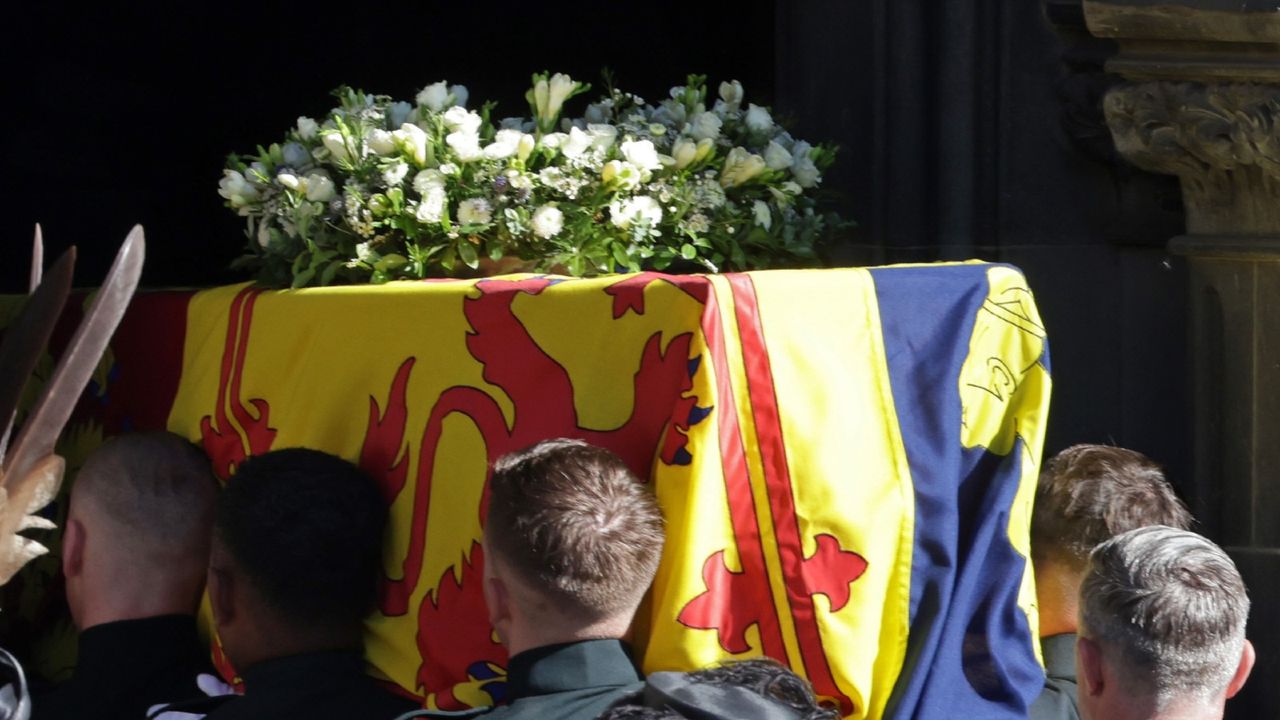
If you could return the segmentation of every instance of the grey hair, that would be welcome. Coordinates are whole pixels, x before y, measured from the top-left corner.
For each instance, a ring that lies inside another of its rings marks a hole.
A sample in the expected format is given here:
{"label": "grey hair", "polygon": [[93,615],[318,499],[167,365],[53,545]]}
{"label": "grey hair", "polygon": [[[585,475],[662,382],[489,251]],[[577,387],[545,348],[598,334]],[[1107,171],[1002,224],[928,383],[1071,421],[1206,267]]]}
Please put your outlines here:
{"label": "grey hair", "polygon": [[1243,652],[1249,603],[1244,583],[1234,563],[1221,548],[1196,533],[1163,526],[1151,526],[1129,531],[1099,545],[1091,554],[1089,568],[1080,590],[1080,627],[1082,635],[1120,651],[1126,677],[1152,693],[1159,708],[1165,708],[1174,700],[1210,701],[1224,691],[1234,675]]}

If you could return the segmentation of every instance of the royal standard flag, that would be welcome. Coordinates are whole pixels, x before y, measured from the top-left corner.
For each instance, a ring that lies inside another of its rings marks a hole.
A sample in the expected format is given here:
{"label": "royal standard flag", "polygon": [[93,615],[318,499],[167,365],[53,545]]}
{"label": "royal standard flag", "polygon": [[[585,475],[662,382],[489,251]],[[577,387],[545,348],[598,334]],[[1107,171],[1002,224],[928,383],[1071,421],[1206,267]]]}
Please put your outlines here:
{"label": "royal standard flag", "polygon": [[246,286],[144,296],[136,302],[82,410],[81,437],[163,425],[201,444],[224,479],[248,456],[283,447],[310,446],[354,460],[379,482],[391,509],[378,611],[368,620],[367,657],[373,674],[432,708],[453,709],[503,702],[506,657],[487,624],[480,584],[488,470],[495,458],[549,437],[577,437],[612,449],[654,488],[668,520],[668,544],[650,597],[637,620],[633,639],[646,671],[692,668],[764,654],[789,664],[849,718],[1021,717],[1042,686],[1027,530],[1050,386],[1045,334],[1022,274],[1007,265],[963,264],[676,277],[647,273],[589,279],[528,276],[276,292]]}

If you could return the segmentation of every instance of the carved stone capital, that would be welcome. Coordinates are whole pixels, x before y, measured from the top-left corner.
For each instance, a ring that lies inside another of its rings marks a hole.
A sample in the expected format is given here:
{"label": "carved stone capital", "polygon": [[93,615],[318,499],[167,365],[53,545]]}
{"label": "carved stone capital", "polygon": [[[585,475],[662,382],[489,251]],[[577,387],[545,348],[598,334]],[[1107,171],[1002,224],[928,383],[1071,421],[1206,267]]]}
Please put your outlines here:
{"label": "carved stone capital", "polygon": [[1162,81],[1124,84],[1111,89],[1104,100],[1105,115],[1119,153],[1139,167],[1152,172],[1176,175],[1181,181],[1190,234],[1253,235],[1280,235],[1280,86],[1257,84],[1209,84]]}

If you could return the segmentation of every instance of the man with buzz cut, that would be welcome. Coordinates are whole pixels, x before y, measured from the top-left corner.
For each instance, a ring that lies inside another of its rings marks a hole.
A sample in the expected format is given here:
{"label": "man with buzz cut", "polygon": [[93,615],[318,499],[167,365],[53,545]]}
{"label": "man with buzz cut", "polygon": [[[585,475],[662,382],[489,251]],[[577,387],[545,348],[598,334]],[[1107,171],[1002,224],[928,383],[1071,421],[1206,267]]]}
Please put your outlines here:
{"label": "man with buzz cut", "polygon": [[1242,688],[1254,664],[1254,650],[1244,634],[1250,605],[1241,576],[1233,562],[1217,545],[1194,533],[1161,525],[1132,530],[1104,543],[1093,551],[1080,592],[1078,656],[1080,709],[1085,720],[1218,720],[1223,717],[1225,702]]}
{"label": "man with buzz cut", "polygon": [[141,718],[151,705],[172,702],[199,693],[197,675],[211,671],[208,650],[197,634],[196,613],[204,587],[217,486],[205,454],[182,437],[164,431],[120,436],[109,440],[90,454],[71,487],[69,508],[61,549],[67,603],[79,634],[77,667],[67,682],[33,700],[34,720]]}
{"label": "man with buzz cut", "polygon": [[664,542],[664,522],[654,496],[613,452],[578,441],[556,438],[499,459],[493,470],[484,540],[484,593],[492,626],[511,655],[508,671],[508,704],[487,714],[489,719],[585,720],[595,718],[618,700],[643,688],[643,680],[624,641],[634,616],[656,573]]}
{"label": "man with buzz cut", "polygon": [[1046,671],[1045,688],[1030,708],[1030,720],[1078,720],[1075,652],[1079,588],[1085,574],[1090,552],[1099,544],[1125,531],[1151,525],[1165,525],[1186,529],[1192,520],[1155,462],[1136,451],[1109,446],[1081,444],[1064,450],[1044,464],[1037,486],[1031,524],[1031,552],[1037,590],[1041,645]]}

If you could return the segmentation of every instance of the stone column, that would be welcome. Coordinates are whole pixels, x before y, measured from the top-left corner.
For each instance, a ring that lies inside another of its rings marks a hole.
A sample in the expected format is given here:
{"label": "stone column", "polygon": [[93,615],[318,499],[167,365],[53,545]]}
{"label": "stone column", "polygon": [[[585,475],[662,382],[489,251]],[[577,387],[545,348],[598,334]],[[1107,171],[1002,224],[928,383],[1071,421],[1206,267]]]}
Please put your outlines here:
{"label": "stone column", "polygon": [[1170,251],[1187,257],[1190,277],[1190,341],[1193,372],[1195,459],[1193,508],[1205,531],[1229,549],[1244,573],[1254,604],[1249,632],[1259,650],[1259,662],[1244,695],[1228,704],[1228,717],[1280,717],[1280,686],[1273,679],[1280,666],[1280,624],[1271,620],[1280,608],[1280,378],[1280,17],[1275,4],[1246,0],[1085,0],[1083,6],[1090,33],[1117,41],[1118,53],[1107,62],[1107,70],[1125,79],[1105,96],[1104,111],[1118,151],[1138,168],[1179,177],[1186,214],[1186,234],[1170,240]]}

